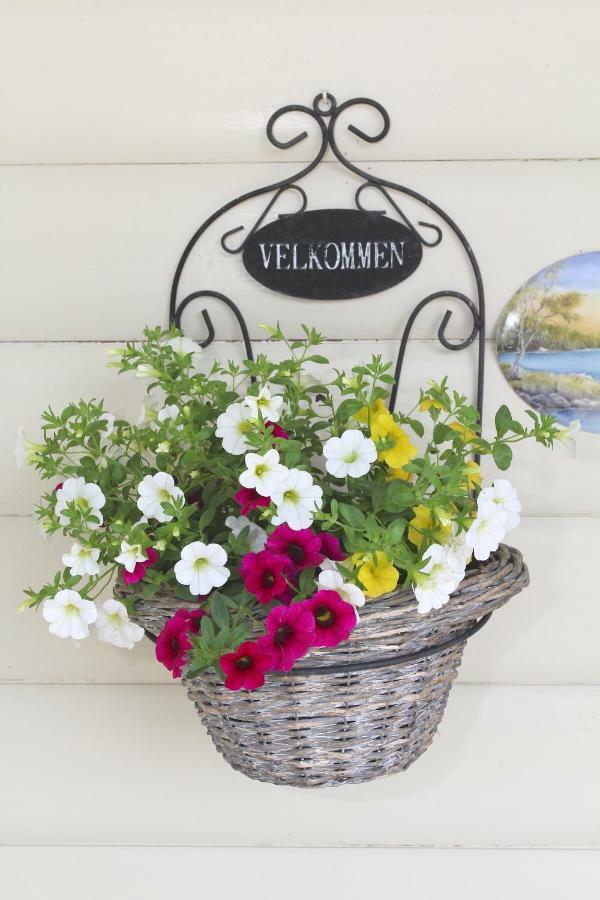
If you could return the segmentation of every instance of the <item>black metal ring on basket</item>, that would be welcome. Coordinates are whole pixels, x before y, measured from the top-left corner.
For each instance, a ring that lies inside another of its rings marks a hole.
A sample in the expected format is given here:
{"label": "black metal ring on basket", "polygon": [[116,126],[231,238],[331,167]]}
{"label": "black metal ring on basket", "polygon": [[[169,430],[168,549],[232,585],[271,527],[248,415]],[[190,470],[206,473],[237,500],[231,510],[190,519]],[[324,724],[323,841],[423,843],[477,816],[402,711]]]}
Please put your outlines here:
{"label": "black metal ring on basket", "polygon": [[362,660],[354,662],[330,665],[295,668],[287,672],[278,671],[270,674],[282,677],[290,677],[326,673],[342,673],[381,668],[402,663],[409,662],[432,655],[457,645],[465,641],[480,630],[492,616],[492,611],[474,623],[471,627],[447,640],[436,645],[431,645],[409,653],[402,653],[375,660]]}

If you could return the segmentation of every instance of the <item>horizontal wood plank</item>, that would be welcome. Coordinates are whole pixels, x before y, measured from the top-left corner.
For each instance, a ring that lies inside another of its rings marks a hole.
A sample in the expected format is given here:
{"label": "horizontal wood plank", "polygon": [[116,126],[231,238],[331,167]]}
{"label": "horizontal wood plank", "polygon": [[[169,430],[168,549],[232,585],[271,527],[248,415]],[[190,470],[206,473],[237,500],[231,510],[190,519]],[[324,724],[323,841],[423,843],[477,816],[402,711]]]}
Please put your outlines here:
{"label": "horizontal wood plank", "polygon": [[39,894],[69,900],[80,900],[83,884],[87,900],[105,900],[106,896],[142,897],[146,900],[164,900],[164,896],[186,896],[200,883],[203,894],[242,895],[247,900],[264,900],[266,882],[278,885],[286,900],[302,900],[319,886],[320,895],[338,896],[341,891],[346,900],[361,900],[376,893],[386,896],[392,883],[400,885],[403,894],[413,900],[430,900],[433,895],[443,895],[446,900],[461,900],[465,897],[485,896],[487,900],[505,900],[506,896],[543,896],[545,900],[564,900],[565,896],[590,897],[600,880],[600,852],[587,850],[543,850],[323,848],[292,848],[72,847],[0,847],[0,885],[12,900],[29,900]]}
{"label": "horizontal wood plank", "polygon": [[[292,174],[298,166],[281,165],[0,167],[2,268],[0,272],[0,288],[6,304],[1,340],[120,340],[140,337],[144,324],[166,323],[171,282],[179,256],[192,234],[213,211],[246,191]],[[596,249],[595,237],[600,231],[600,161],[535,162],[417,163],[373,163],[367,169],[420,191],[443,207],[463,229],[479,259],[487,294],[487,336],[494,337],[497,318],[514,291],[538,270],[563,257]],[[266,205],[263,197],[231,212],[210,228],[191,256],[184,273],[179,297],[198,289],[219,290],[234,299],[246,316],[252,337],[261,337],[260,323],[281,320],[290,335],[299,334],[301,323],[315,324],[330,338],[400,338],[408,316],[418,301],[433,291],[453,289],[474,297],[474,283],[463,253],[446,227],[441,245],[425,251],[419,270],[403,284],[368,298],[315,302],[285,297],[263,288],[247,274],[239,257],[223,253],[218,239],[227,230],[243,224],[248,232]],[[319,168],[306,182],[310,207],[351,206],[359,179],[334,164]],[[471,318],[460,302],[440,300],[425,309],[414,324],[413,337],[433,338],[447,306],[454,310],[447,336],[464,337],[473,328]],[[239,339],[234,317],[214,301],[207,302],[219,339]],[[191,336],[204,337],[199,301],[184,317],[184,327]],[[407,199],[400,204],[413,221],[437,222],[428,209]],[[277,211],[296,211],[298,196],[281,197]],[[381,196],[366,193],[362,199],[372,209],[386,208]]]}
{"label": "horizontal wood plank", "polygon": [[[598,81],[599,67],[596,38],[600,24],[600,9],[590,0],[552,4],[512,0],[496,5],[463,1],[449,5],[436,0],[410,5],[378,0],[366,6],[358,0],[305,0],[301,8],[264,0],[258,8],[238,0],[230,0],[225,16],[220,6],[187,1],[122,4],[114,0],[99,5],[90,0],[30,0],[3,4],[0,52],[0,82],[11,86],[2,99],[1,162],[160,162],[273,160],[284,154],[269,146],[263,134],[267,117],[281,104],[310,103],[316,94],[328,89],[342,101],[355,96],[372,96],[387,105],[394,124],[388,139],[373,146],[346,135],[343,150],[368,158],[560,157],[597,155],[600,135],[593,94],[584,88]],[[280,138],[289,139],[305,126],[301,116],[281,124]],[[372,133],[379,124],[370,116],[354,118]],[[306,159],[310,149],[307,141],[295,149],[294,157]]]}
{"label": "horizontal wood plank", "polygon": [[[119,376],[105,365],[106,347],[100,344],[0,344],[0,383],[12,386],[6,397],[3,426],[0,436],[0,478],[5,487],[0,500],[0,514],[30,514],[38,498],[40,485],[35,473],[30,470],[15,476],[13,451],[16,429],[22,424],[33,441],[39,437],[39,416],[49,403],[58,409],[73,399],[105,397],[107,409],[119,415],[137,419],[146,384],[140,378]],[[600,510],[600,480],[596,477],[600,460],[600,443],[596,434],[582,434],[576,456],[572,458],[562,446],[550,451],[532,442],[515,447],[515,463],[508,474],[518,489],[526,515],[597,515]],[[436,342],[413,341],[408,348],[398,401],[398,409],[412,409],[419,395],[418,390],[430,379],[449,375],[452,386],[472,396],[475,379],[475,347],[451,354]],[[500,404],[508,403],[516,415],[525,421],[524,404],[511,390],[500,371],[491,343],[488,347],[484,419],[484,434],[492,430],[494,413]],[[340,342],[323,344],[323,352],[337,368],[348,369],[377,352],[390,361],[396,358],[397,342]],[[240,356],[240,347],[215,343],[205,352],[207,367],[215,356],[221,359]],[[274,345],[259,344],[256,349],[276,356],[282,349]],[[498,472],[487,459],[484,466],[486,477],[491,478]]]}
{"label": "horizontal wood plank", "polygon": [[[592,549],[600,544],[600,518],[525,518],[510,540],[522,550],[530,570],[532,586],[495,614],[483,631],[469,641],[458,677],[461,682],[572,684],[577,683],[600,684],[600,660],[597,647],[600,634],[600,607],[589,590],[596,577],[596,558]],[[0,545],[11,565],[4,575],[4,598],[0,606],[0,682],[148,683],[173,684],[169,673],[155,661],[153,644],[145,640],[130,652],[97,641],[94,635],[77,645],[51,636],[40,612],[17,612],[24,587],[42,585],[61,566],[60,555],[67,542],[58,538],[42,544],[30,518],[0,518]]]}
{"label": "horizontal wood plank", "polygon": [[14,844],[244,845],[277,844],[286,846],[309,845],[600,847],[600,764],[597,751],[600,734],[600,687],[487,687],[458,685],[453,688],[444,720],[431,748],[405,773],[368,784],[313,792],[256,783],[233,771],[216,753],[183,690],[154,686],[0,686],[0,714],[6,727],[0,747],[0,770],[3,774],[0,842]]}

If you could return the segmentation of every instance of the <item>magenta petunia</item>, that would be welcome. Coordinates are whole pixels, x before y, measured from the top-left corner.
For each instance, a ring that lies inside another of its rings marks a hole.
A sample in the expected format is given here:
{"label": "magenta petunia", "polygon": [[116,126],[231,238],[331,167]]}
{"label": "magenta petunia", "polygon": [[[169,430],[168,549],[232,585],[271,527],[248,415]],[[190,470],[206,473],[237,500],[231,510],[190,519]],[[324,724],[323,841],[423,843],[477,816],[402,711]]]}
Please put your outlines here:
{"label": "magenta petunia", "polygon": [[252,488],[242,488],[234,494],[234,499],[240,507],[240,511],[242,515],[247,515],[252,509],[260,507],[267,507],[270,503],[270,498],[261,496]]}
{"label": "magenta petunia", "polygon": [[61,489],[63,488],[63,482],[58,482],[60,483],[57,483],[54,490],[57,492]]}
{"label": "magenta petunia", "polygon": [[343,561],[347,555],[341,548],[340,542],[336,536],[327,532],[323,532],[319,535],[320,541],[320,548],[321,552],[325,558],[334,561]]}
{"label": "magenta petunia", "polygon": [[290,561],[295,571],[300,571],[306,568],[318,566],[323,560],[320,537],[309,528],[294,531],[288,524],[283,524],[276,527],[266,542],[266,548],[278,554],[285,555]]}
{"label": "magenta petunia", "polygon": [[146,551],[147,559],[143,562],[136,563],[133,571],[129,572],[125,569],[121,570],[121,575],[124,582],[129,585],[141,581],[144,577],[147,569],[157,561],[158,555],[157,551],[150,547]]}
{"label": "magenta petunia", "polygon": [[157,660],[163,664],[172,674],[173,678],[179,678],[186,663],[186,656],[191,647],[189,637],[190,633],[194,634],[199,632],[201,618],[206,614],[202,609],[190,610],[181,608],[166,623],[156,640],[155,653]]}
{"label": "magenta petunia", "polygon": [[281,438],[287,440],[289,439],[289,435],[285,431],[279,424],[270,421],[266,421],[265,426],[272,429],[272,436],[277,438]]}
{"label": "magenta petunia", "polygon": [[337,592],[330,590],[321,590],[304,602],[314,619],[315,627],[315,637],[313,646],[318,647],[323,646],[334,647],[348,638],[356,624],[356,613],[354,607],[342,599]]}
{"label": "magenta petunia", "polygon": [[220,664],[225,676],[225,687],[233,691],[241,689],[254,690],[262,686],[265,681],[265,672],[269,669],[271,660],[270,655],[255,642],[247,641],[241,644],[234,652],[223,655],[220,659]]}
{"label": "magenta petunia", "polygon": [[314,643],[315,637],[315,623],[313,613],[302,603],[295,603],[290,606],[278,606],[271,610],[265,621],[266,634],[257,640],[258,645],[269,654],[271,659],[270,668],[276,670],[289,671],[297,660],[304,655]]}
{"label": "magenta petunia", "polygon": [[291,574],[290,560],[285,556],[279,555],[266,549],[256,553],[249,553],[241,560],[240,571],[247,590],[256,596],[260,603],[268,604],[275,599],[289,599],[290,591],[286,576]]}

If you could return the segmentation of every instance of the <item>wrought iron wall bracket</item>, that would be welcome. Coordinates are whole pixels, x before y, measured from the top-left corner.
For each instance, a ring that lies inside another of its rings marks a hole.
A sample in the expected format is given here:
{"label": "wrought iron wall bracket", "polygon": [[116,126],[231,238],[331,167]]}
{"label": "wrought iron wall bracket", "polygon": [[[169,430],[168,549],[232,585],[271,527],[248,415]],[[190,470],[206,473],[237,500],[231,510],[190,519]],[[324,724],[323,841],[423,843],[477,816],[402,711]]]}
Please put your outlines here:
{"label": "wrought iron wall bracket", "polygon": [[[434,301],[444,298],[458,300],[470,311],[473,329],[464,340],[453,343],[445,335],[453,313],[451,308],[446,308],[437,333],[440,343],[448,350],[459,351],[478,341],[476,403],[481,418],[483,409],[485,314],[484,291],[480,269],[474,253],[465,235],[448,213],[427,197],[407,187],[365,171],[344,156],[338,146],[337,131],[341,119],[346,111],[360,106],[374,109],[380,119],[380,129],[371,135],[351,122],[346,126],[348,131],[367,143],[377,143],[385,138],[390,128],[390,118],[385,108],[378,102],[369,98],[354,98],[338,104],[333,94],[325,92],[316,96],[310,106],[292,104],[282,107],[272,114],[266,125],[267,138],[277,149],[286,150],[309,138],[306,129],[284,141],[277,137],[275,131],[284,116],[292,113],[305,115],[317,125],[320,142],[315,157],[296,173],[282,180],[252,190],[230,201],[210,215],[190,238],[179,260],[172,284],[169,307],[169,322],[182,328],[182,315],[193,301],[205,298],[215,299],[227,306],[235,316],[240,329],[247,357],[253,359],[252,347],[244,316],[235,302],[218,290],[196,290],[180,298],[180,283],[184,269],[192,251],[210,227],[226,213],[261,195],[272,195],[250,231],[234,247],[231,237],[244,231],[243,225],[225,231],[220,239],[222,250],[231,255],[241,254],[250,239],[271,214],[275,214],[278,201],[285,192],[295,192],[300,198],[300,207],[296,212],[279,214],[293,216],[306,210],[308,200],[304,189],[298,184],[322,162],[329,147],[342,166],[362,180],[354,195],[355,208],[365,211],[363,195],[370,188],[374,189],[424,249],[434,249],[443,239],[443,230],[437,224],[425,221],[412,222],[403,209],[399,198],[404,196],[416,201],[435,214],[457,239],[470,265],[474,283],[474,294],[472,298],[455,289],[437,290],[420,301],[408,317],[400,342],[389,403],[390,410],[395,408],[399,384],[411,330],[422,309]],[[215,331],[209,312],[202,307],[202,315],[207,328],[207,336],[200,344],[205,348],[215,339]]]}

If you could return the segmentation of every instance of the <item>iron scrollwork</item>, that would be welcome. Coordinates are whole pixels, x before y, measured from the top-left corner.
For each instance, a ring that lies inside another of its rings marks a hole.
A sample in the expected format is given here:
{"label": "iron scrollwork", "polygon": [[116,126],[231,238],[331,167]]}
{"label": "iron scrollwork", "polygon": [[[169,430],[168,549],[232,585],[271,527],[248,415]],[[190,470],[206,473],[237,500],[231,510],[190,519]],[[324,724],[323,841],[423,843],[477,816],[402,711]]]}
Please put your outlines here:
{"label": "iron scrollwork", "polygon": [[[300,198],[300,207],[296,212],[305,212],[307,205],[307,195],[298,183],[320,164],[329,148],[342,166],[361,179],[354,198],[357,209],[366,211],[362,195],[369,189],[375,190],[424,248],[435,248],[443,239],[442,229],[436,224],[425,221],[413,223],[402,208],[398,195],[407,197],[425,206],[444,222],[460,243],[471,267],[475,284],[475,299],[453,289],[435,291],[420,301],[409,316],[400,341],[389,404],[390,410],[395,407],[400,379],[412,328],[421,311],[431,303],[443,298],[457,300],[468,309],[472,320],[472,330],[464,340],[452,342],[445,335],[453,313],[451,308],[446,309],[437,333],[439,341],[446,349],[454,351],[462,350],[478,339],[476,405],[481,418],[483,408],[485,312],[483,280],[476,257],[465,235],[449,214],[427,197],[410,188],[367,172],[344,156],[340,149],[336,133],[341,116],[348,110],[357,107],[368,107],[376,112],[380,120],[380,129],[371,135],[351,122],[346,129],[366,143],[377,143],[385,138],[390,128],[390,118],[385,108],[378,102],[369,98],[356,98],[338,104],[334,96],[325,92],[316,96],[311,106],[292,104],[280,108],[269,118],[266,128],[267,138],[274,147],[283,150],[296,146],[309,136],[305,129],[285,141],[278,138],[275,131],[282,118],[291,113],[304,115],[316,124],[320,140],[316,155],[298,172],[277,182],[254,189],[230,201],[207,218],[189,240],[178,263],[172,285],[169,310],[169,321],[181,327],[183,313],[193,301],[205,298],[215,299],[227,306],[235,315],[242,336],[247,357],[253,359],[252,347],[245,319],[237,305],[223,293],[211,290],[196,290],[179,300],[179,289],[183,270],[193,249],[211,225],[231,210],[260,195],[273,195],[242,242],[233,247],[230,238],[244,230],[244,225],[229,229],[221,236],[221,245],[224,251],[232,255],[241,253],[248,241],[274,211],[281,196],[294,191]],[[209,312],[203,307],[202,315],[207,328],[207,337],[200,343],[204,348],[214,340],[215,331]],[[296,213],[280,213],[292,216]]]}

